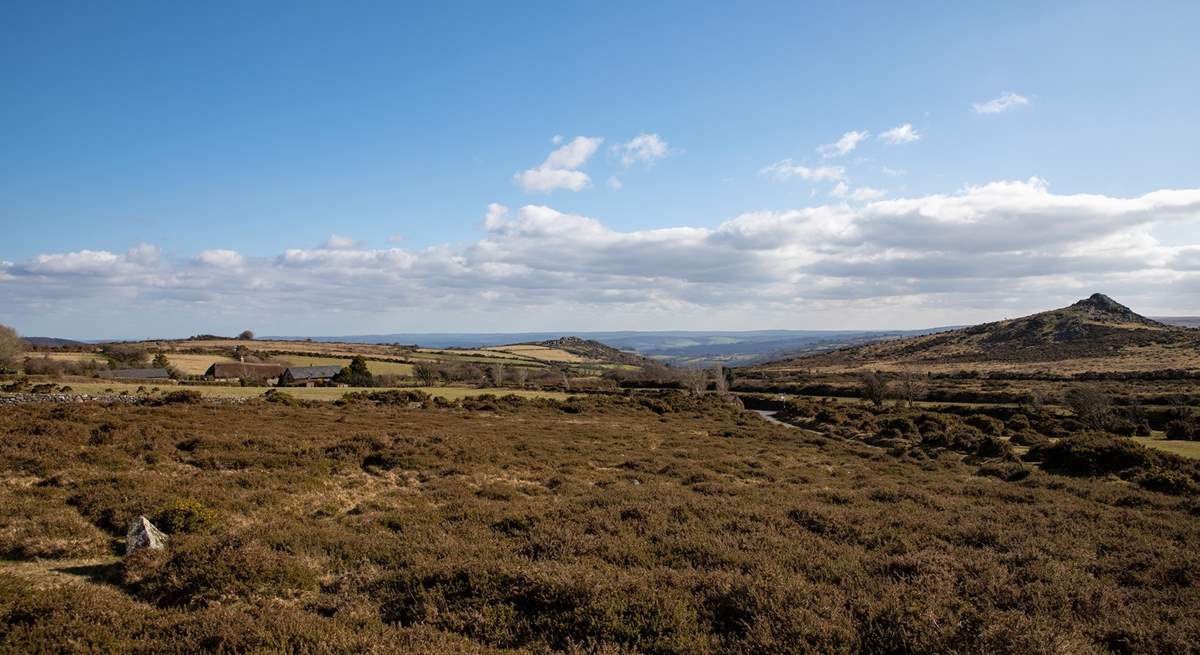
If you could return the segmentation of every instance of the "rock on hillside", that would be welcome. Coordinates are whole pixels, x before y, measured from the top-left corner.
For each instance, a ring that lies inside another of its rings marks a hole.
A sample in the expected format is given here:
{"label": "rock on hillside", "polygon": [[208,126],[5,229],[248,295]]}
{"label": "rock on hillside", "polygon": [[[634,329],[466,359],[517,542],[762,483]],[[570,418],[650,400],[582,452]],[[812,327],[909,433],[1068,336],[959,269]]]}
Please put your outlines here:
{"label": "rock on hillside", "polygon": [[536,345],[563,350],[591,360],[636,366],[643,366],[649,361],[640,355],[633,353],[622,351],[597,341],[584,339],[573,336],[566,336],[561,338],[537,342]]}

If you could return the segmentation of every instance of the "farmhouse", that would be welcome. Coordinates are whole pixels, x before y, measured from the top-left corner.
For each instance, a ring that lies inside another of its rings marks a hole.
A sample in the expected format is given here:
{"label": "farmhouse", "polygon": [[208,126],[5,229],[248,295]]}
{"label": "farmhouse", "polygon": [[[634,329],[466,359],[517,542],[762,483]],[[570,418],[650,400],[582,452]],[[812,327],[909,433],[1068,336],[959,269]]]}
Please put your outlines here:
{"label": "farmhouse", "polygon": [[342,366],[334,365],[319,365],[321,366],[289,367],[284,371],[280,379],[280,385],[313,387],[319,385],[324,386],[336,375],[342,370]]}
{"label": "farmhouse", "polygon": [[271,384],[276,383],[284,371],[284,367],[277,364],[245,363],[235,362],[233,363],[214,363],[205,373],[206,378],[216,381],[236,381],[244,379],[251,380],[264,380]]}
{"label": "farmhouse", "polygon": [[171,379],[166,368],[137,368],[135,369],[119,369],[99,372],[100,377],[105,378],[135,380],[166,380]]}

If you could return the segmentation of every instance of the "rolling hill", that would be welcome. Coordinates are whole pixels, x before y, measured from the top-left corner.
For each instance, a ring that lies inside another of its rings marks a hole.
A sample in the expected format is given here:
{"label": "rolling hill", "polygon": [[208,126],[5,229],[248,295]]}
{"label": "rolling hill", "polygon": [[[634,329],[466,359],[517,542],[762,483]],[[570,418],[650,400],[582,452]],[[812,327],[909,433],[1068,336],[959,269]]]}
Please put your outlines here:
{"label": "rolling hill", "polygon": [[982,324],[950,331],[874,343],[762,365],[760,370],[851,370],[869,368],[888,370],[908,369],[933,371],[1010,369],[1028,371],[1080,372],[1090,370],[1121,371],[1142,371],[1172,369],[1200,369],[1200,331],[1159,322],[1140,315],[1105,295],[1098,293],[1066,307],[1019,318]]}

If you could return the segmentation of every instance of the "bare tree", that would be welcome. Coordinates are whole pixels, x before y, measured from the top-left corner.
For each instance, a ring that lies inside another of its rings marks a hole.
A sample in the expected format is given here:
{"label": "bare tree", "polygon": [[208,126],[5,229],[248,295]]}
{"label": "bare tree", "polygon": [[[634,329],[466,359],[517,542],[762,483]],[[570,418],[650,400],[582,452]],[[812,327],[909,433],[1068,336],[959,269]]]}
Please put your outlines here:
{"label": "bare tree", "polygon": [[432,386],[437,383],[440,376],[437,369],[433,366],[429,364],[420,363],[415,365],[413,371],[415,377],[425,386]]}
{"label": "bare tree", "polygon": [[528,370],[524,367],[514,367],[513,376],[515,381],[519,387],[524,388],[526,385],[528,377]]}
{"label": "bare tree", "polygon": [[502,386],[504,379],[504,366],[501,364],[493,364],[488,371],[489,382],[494,386]]}
{"label": "bare tree", "polygon": [[901,399],[911,408],[918,399],[924,394],[924,390],[917,376],[910,370],[906,369],[901,373],[898,383],[898,392]]}
{"label": "bare tree", "polygon": [[712,372],[714,380],[715,389],[718,393],[723,394],[728,392],[729,386],[724,367],[719,364],[713,367]]}
{"label": "bare tree", "polygon": [[0,372],[11,371],[16,371],[20,364],[22,356],[27,348],[26,342],[19,336],[15,330],[7,326],[0,325]]}
{"label": "bare tree", "polygon": [[863,398],[870,401],[877,407],[882,406],[884,400],[887,396],[890,387],[879,372],[865,372],[860,377],[860,392]]}
{"label": "bare tree", "polygon": [[685,389],[697,394],[703,393],[707,388],[708,381],[706,372],[702,369],[684,369],[680,371],[680,379]]}

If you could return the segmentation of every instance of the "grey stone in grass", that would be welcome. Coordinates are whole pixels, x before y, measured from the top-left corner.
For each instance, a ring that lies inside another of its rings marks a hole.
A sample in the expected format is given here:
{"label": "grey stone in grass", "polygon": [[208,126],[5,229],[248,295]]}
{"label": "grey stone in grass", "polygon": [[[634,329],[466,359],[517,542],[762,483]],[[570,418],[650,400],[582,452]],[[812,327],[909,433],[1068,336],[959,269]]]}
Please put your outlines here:
{"label": "grey stone in grass", "polygon": [[146,516],[139,516],[131,522],[127,532],[125,552],[128,555],[143,549],[159,550],[164,549],[168,540],[167,535],[154,526]]}

